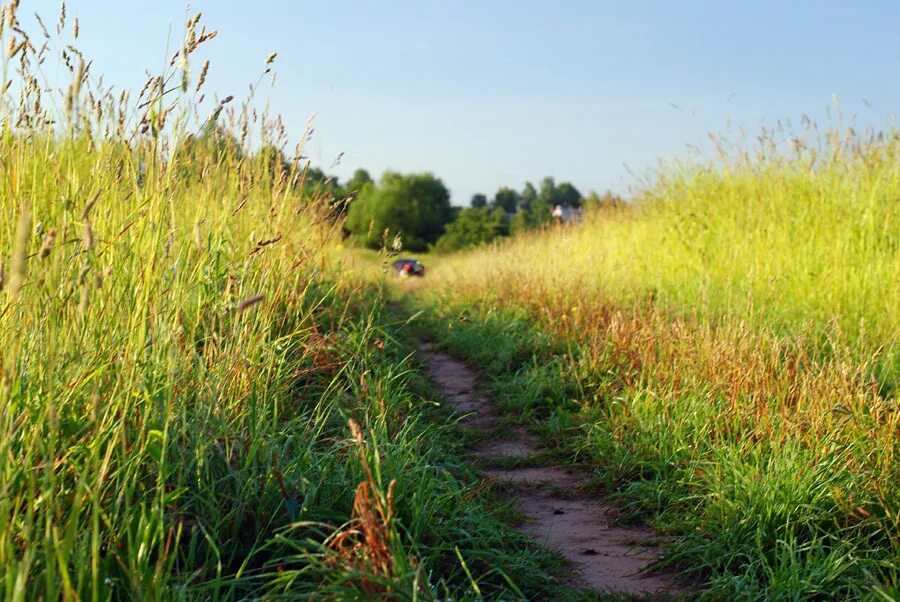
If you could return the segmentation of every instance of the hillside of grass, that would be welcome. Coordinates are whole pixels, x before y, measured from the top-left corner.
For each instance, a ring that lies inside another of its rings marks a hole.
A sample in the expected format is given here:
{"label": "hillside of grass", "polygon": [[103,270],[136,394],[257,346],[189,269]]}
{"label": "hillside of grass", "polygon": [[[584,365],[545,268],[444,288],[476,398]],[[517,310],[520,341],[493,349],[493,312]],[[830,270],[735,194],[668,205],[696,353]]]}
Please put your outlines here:
{"label": "hillside of grass", "polygon": [[892,599],[900,595],[900,412],[897,405],[900,331],[900,143],[894,137],[862,139],[851,131],[827,136],[828,144],[781,153],[770,140],[756,157],[741,156],[714,166],[667,166],[630,206],[593,213],[579,226],[550,228],[470,252],[432,258],[428,278],[407,301],[424,314],[430,330],[443,344],[487,368],[497,378],[496,393],[509,410],[530,423],[549,443],[594,465],[598,489],[614,496],[627,509],[673,537],[668,560],[707,585],[710,597],[729,599]]}

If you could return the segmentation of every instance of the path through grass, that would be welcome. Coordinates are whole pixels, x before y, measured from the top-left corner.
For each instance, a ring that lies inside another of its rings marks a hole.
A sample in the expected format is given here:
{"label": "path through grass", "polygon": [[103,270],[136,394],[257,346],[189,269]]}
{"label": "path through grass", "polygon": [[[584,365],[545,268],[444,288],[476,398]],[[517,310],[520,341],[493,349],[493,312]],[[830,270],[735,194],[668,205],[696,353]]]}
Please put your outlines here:
{"label": "path through grass", "polygon": [[[212,37],[194,17],[186,25],[184,44],[170,64],[135,96],[110,92],[77,49],[72,20],[61,14],[56,36],[29,25],[13,3],[2,5],[3,78],[0,82],[0,514],[0,596],[9,600],[338,599],[469,599],[549,592],[553,560],[518,536],[491,506],[473,469],[460,459],[457,432],[417,369],[410,342],[388,311],[379,288],[354,281],[345,269],[330,206],[305,181],[305,163],[273,161],[272,149],[285,148],[279,123],[229,98],[201,103],[205,66],[192,71],[194,52]],[[60,94],[42,84],[55,47],[69,80]]]}
{"label": "path through grass", "polygon": [[710,585],[712,595],[730,599],[893,598],[900,595],[900,477],[897,396],[900,302],[900,168],[896,138],[864,140],[853,133],[829,135],[830,145],[782,156],[766,141],[759,157],[737,159],[717,168],[676,168],[666,172],[635,206],[592,215],[581,227],[548,229],[467,253],[431,259],[428,278],[408,298],[438,340],[493,375],[500,404],[544,431],[546,444],[595,464],[597,488],[615,495],[623,506],[676,538],[672,560]]}

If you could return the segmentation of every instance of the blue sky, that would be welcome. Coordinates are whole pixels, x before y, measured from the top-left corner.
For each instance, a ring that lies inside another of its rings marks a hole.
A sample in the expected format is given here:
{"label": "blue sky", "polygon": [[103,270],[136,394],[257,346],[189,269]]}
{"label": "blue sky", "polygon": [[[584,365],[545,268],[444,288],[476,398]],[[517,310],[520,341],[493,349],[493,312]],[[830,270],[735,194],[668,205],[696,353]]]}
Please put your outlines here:
{"label": "blue sky", "polygon": [[[473,192],[491,193],[504,184],[519,188],[548,174],[573,183],[580,189],[627,191],[659,161],[685,156],[688,144],[708,148],[708,132],[758,131],[759,127],[806,114],[824,124],[835,94],[843,114],[857,126],[888,127],[900,100],[900,2],[770,1],[744,2],[550,1],[270,1],[194,0],[189,12],[203,11],[205,25],[220,32],[204,53],[212,62],[208,89],[241,97],[258,77],[266,54],[278,51],[276,85],[264,93],[296,137],[314,112],[316,135],[307,153],[326,170],[341,152],[341,164],[329,170],[344,178],[361,166],[376,176],[386,169],[435,172],[449,186],[456,203],[467,203]],[[95,63],[92,71],[118,87],[140,87],[146,68],[159,69],[166,57],[166,39],[171,26],[174,44],[180,39],[187,4],[177,1],[69,0],[68,13],[80,16],[80,46]],[[22,0],[21,16],[36,10],[52,23],[58,2]]]}

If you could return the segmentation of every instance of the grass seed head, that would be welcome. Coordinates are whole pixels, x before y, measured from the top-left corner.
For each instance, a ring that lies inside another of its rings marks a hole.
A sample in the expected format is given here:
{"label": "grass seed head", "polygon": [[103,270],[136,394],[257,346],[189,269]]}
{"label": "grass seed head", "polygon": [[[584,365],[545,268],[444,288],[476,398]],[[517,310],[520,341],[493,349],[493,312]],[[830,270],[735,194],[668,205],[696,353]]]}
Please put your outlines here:
{"label": "grass seed head", "polygon": [[24,283],[26,275],[26,267],[28,240],[31,227],[31,213],[30,208],[25,207],[21,211],[16,230],[15,239],[10,265],[10,276],[8,292],[8,296],[10,300],[16,299]]}
{"label": "grass seed head", "polygon": [[56,235],[56,228],[50,228],[43,240],[42,245],[39,252],[39,259],[45,259],[51,252]]}
{"label": "grass seed head", "polygon": [[95,241],[94,234],[92,224],[90,220],[84,221],[83,236],[82,242],[85,250],[90,251],[94,246]]}
{"label": "grass seed head", "polygon": [[244,299],[240,301],[237,305],[237,309],[239,312],[243,312],[262,302],[265,298],[265,294],[259,294]]}
{"label": "grass seed head", "polygon": [[78,310],[79,315],[85,315],[88,309],[90,302],[90,287],[85,284],[81,289]]}
{"label": "grass seed head", "polygon": [[199,92],[206,80],[206,79],[210,65],[210,61],[207,59],[204,63],[199,76],[198,82],[195,88],[195,92]]}
{"label": "grass seed head", "polygon": [[357,420],[351,418],[348,422],[351,433],[355,441],[360,445],[364,444],[362,429],[360,425]]}

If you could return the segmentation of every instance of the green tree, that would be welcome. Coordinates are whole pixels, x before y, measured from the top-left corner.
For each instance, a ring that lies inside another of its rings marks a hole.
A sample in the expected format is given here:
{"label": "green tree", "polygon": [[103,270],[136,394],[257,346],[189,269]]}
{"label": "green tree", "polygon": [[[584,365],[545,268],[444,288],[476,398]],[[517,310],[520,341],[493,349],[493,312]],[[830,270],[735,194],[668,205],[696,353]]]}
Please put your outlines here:
{"label": "green tree", "polygon": [[508,187],[502,187],[497,192],[492,203],[492,208],[497,209],[497,208],[501,209],[505,212],[510,214],[516,212],[520,200],[518,192]]}
{"label": "green tree", "polygon": [[511,224],[511,230],[515,233],[525,229],[538,227],[551,221],[553,209],[558,205],[577,209],[581,204],[581,194],[572,184],[565,182],[557,185],[552,177],[548,176],[542,179],[538,191],[528,182],[522,196],[521,205],[526,215],[513,220]]}
{"label": "green tree", "polygon": [[[530,204],[529,209],[525,218],[517,223],[517,231],[523,228],[534,228],[550,222],[552,218],[551,213],[555,205],[556,186],[553,177],[546,177],[541,181],[539,189]],[[533,191],[535,187],[531,187]]]}
{"label": "green tree", "polygon": [[441,180],[429,173],[404,175],[394,172],[385,172],[377,186],[372,184],[364,185],[357,198],[350,206],[346,226],[355,238],[370,248],[379,248],[396,234],[400,236],[405,248],[416,251],[426,250],[429,244],[434,244],[444,232],[444,227],[453,217],[448,191]]}
{"label": "green tree", "polygon": [[526,212],[530,211],[532,205],[537,198],[538,194],[536,189],[530,182],[526,182],[525,186],[519,198],[519,210]]}
{"label": "green tree", "polygon": [[477,209],[479,208],[486,207],[488,203],[487,197],[483,194],[479,193],[472,196],[470,203],[471,208]]}
{"label": "green tree", "polygon": [[366,184],[372,183],[373,181],[368,172],[364,169],[356,169],[352,176],[343,187],[348,196],[358,194]]}
{"label": "green tree", "polygon": [[553,206],[556,199],[556,187],[554,177],[547,176],[541,181],[538,196],[538,200],[542,201],[547,205],[551,207]]}
{"label": "green tree", "polygon": [[476,208],[467,208],[462,210],[454,221],[446,227],[446,232],[440,237],[435,245],[435,250],[439,252],[449,252],[486,243],[504,234],[507,229],[505,212],[499,207],[491,210],[483,206]]}
{"label": "green tree", "polygon": [[581,206],[582,196],[580,192],[569,182],[562,182],[556,187],[555,194],[555,201],[554,205],[560,205],[564,207],[577,208]]}
{"label": "green tree", "polygon": [[335,181],[334,194],[334,198],[332,202],[332,208],[335,216],[339,216],[347,213],[350,205],[364,187],[374,184],[368,172],[364,169],[357,169],[348,181],[342,185]]}

